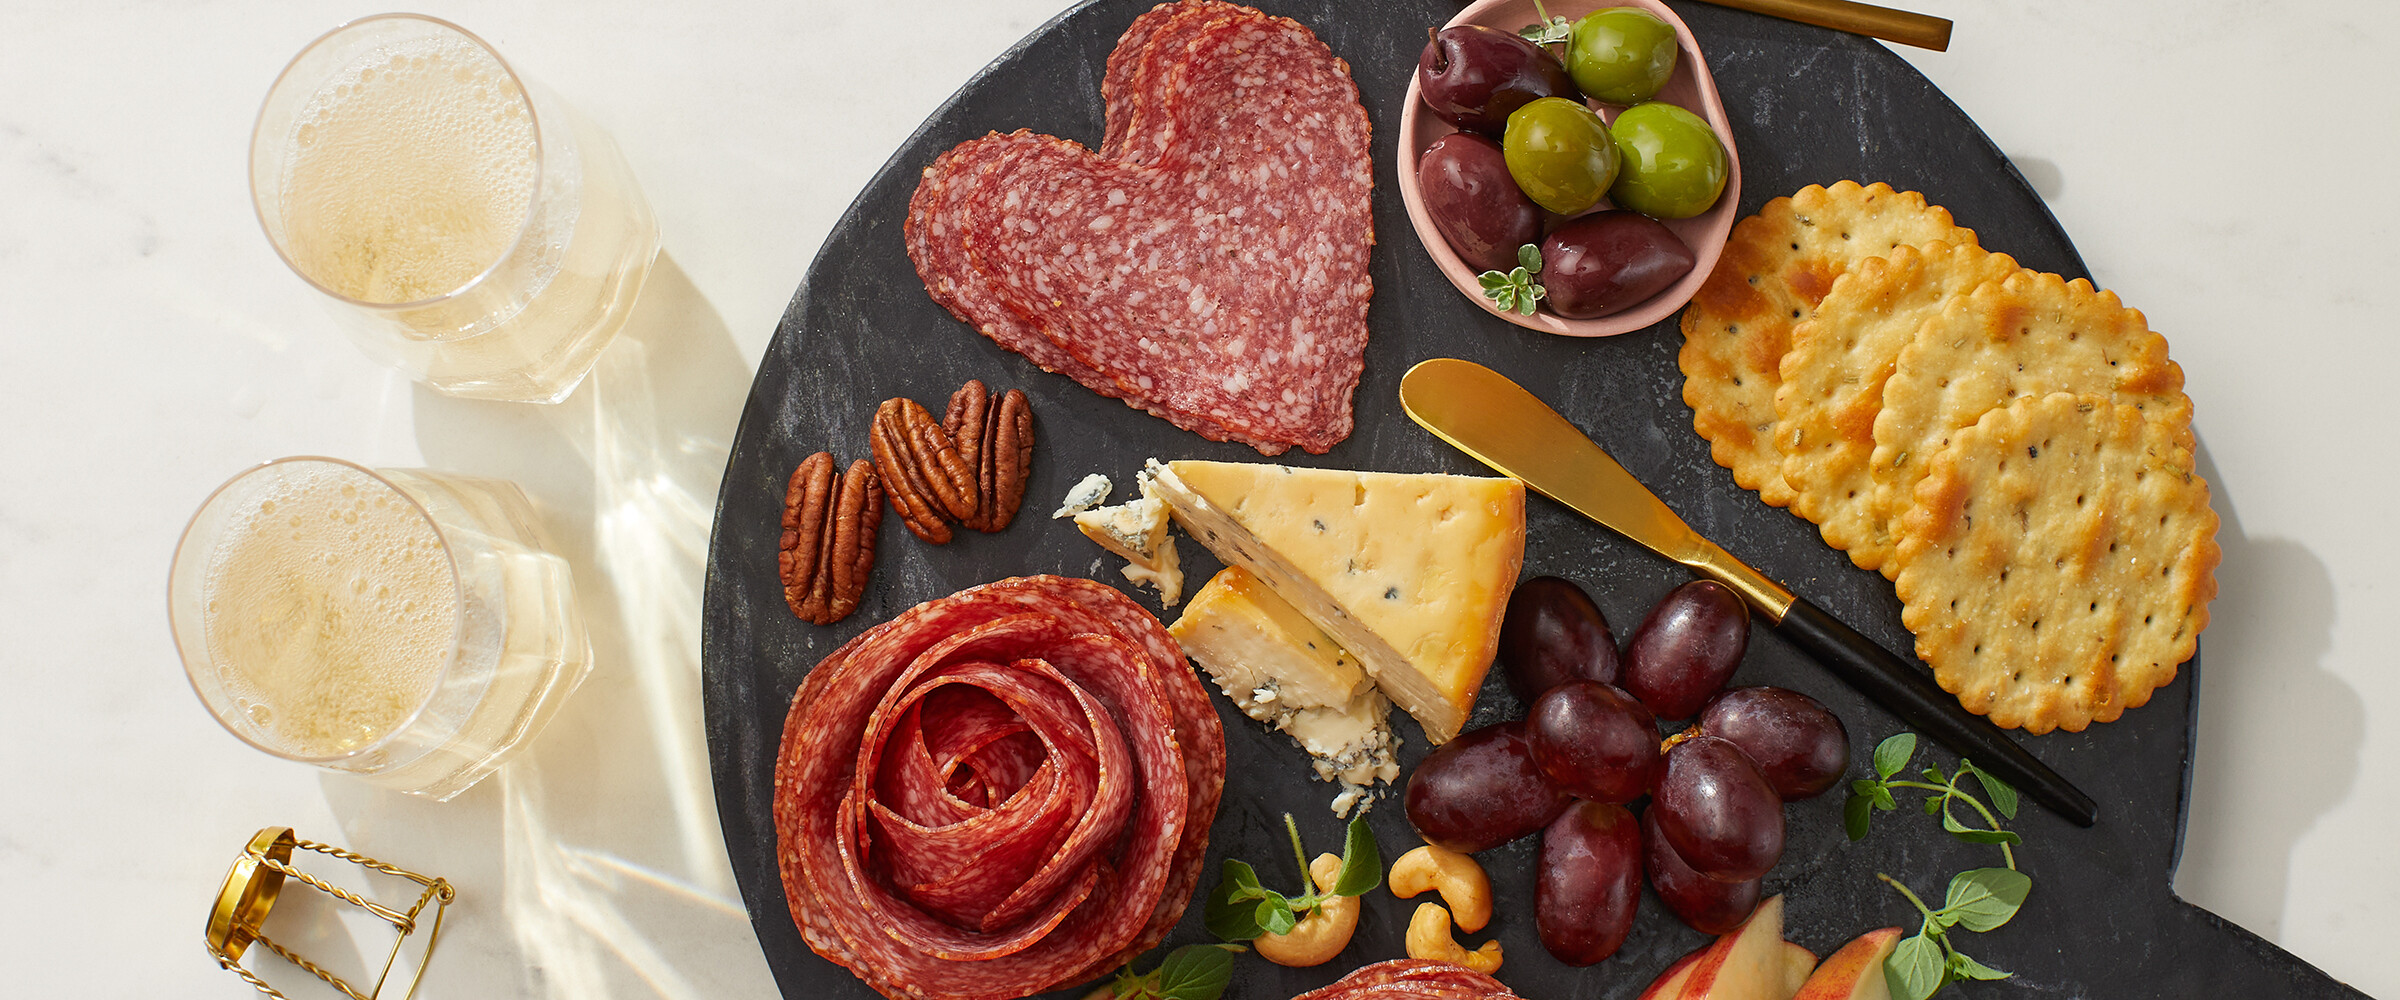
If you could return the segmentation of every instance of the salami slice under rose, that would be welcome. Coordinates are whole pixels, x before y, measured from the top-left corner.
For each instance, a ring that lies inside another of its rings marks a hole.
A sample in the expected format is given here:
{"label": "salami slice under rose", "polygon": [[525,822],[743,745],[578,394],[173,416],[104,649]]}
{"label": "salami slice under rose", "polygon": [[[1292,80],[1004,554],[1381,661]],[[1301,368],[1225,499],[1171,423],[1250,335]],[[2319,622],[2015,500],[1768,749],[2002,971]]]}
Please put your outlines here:
{"label": "salami slice under rose", "polygon": [[780,867],[795,921],[809,945],[890,997],[964,999],[1022,997],[1090,978],[1155,945],[1180,916],[1195,882],[1222,785],[1225,745],[1205,692],[1157,620],[1116,590],[1088,580],[1030,576],[993,583],[921,605],[847,643],[811,670],[793,701],[778,762],[775,803]]}

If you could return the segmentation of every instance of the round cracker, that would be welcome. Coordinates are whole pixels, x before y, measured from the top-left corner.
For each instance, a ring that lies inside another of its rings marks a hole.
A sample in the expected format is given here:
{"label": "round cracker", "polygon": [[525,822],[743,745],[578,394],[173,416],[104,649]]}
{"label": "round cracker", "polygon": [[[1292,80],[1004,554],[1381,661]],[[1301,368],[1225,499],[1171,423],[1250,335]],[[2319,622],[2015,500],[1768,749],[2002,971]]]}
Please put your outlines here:
{"label": "round cracker", "polygon": [[[2149,329],[2144,315],[2082,279],[2066,281],[2056,274],[2021,271],[1951,302],[1902,350],[1883,389],[1881,410],[1873,422],[1874,451],[1869,467],[1877,516],[1887,535],[1910,506],[1927,458],[1948,444],[1955,430],[1972,425],[1986,412],[2021,396],[2063,392],[2107,397],[2181,431],[2180,441],[2188,448],[2192,408],[2179,366],[2169,358],[2167,340]],[[1896,562],[1885,562],[1886,576],[1897,573]]]}
{"label": "round cracker", "polygon": [[1918,654],[1964,706],[2000,725],[2040,733],[2118,719],[2124,709],[2141,705],[2193,654],[2216,588],[2218,518],[2177,429],[2103,397],[2057,393],[2018,399],[1953,435],[1950,446],[1932,456],[1902,526],[1896,587]]}
{"label": "round cracker", "polygon": [[1780,363],[1795,325],[1804,320],[1854,262],[1889,252],[1893,247],[1941,240],[1955,244],[1976,244],[1975,234],[1954,224],[1949,213],[1915,192],[1898,192],[1880,182],[1865,186],[1844,179],[1828,188],[1814,185],[1770,203],[1735,227],[1714,269],[1681,318],[1684,343],[1678,361],[1685,376],[1684,400],[1694,411],[1694,428],[1712,443],[1712,459],[1733,471],[1735,481],[1777,507],[1790,503],[1791,494],[1781,477],[1781,457],[1772,438]]}
{"label": "round cracker", "polygon": [[1881,569],[1893,554],[1890,533],[1878,508],[1870,466],[1874,451],[1874,428],[1883,405],[1884,384],[1898,357],[1927,321],[1980,285],[2023,271],[2011,257],[1975,246],[1937,241],[1921,247],[1897,246],[1883,257],[1861,261],[1840,278],[1809,319],[1794,328],[1791,347],[1781,361],[1781,384],[1775,395],[1776,441],[1783,454],[1781,475],[1794,494],[1790,509],[1817,524],[1827,543],[1844,550],[1861,569]]}

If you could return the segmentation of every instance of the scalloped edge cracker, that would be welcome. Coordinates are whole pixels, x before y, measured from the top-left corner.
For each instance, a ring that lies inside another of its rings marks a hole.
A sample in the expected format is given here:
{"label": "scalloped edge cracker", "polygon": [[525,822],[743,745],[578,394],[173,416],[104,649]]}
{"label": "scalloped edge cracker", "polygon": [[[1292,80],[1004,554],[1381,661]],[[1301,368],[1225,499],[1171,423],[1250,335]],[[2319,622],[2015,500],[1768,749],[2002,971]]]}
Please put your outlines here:
{"label": "scalloped edge cracker", "polygon": [[1892,556],[1891,536],[1877,507],[1871,461],[1875,452],[1874,430],[1884,403],[1884,388],[1898,357],[1928,320],[1941,314],[1946,304],[1983,284],[2024,271],[2008,254],[1938,241],[1919,247],[1894,247],[1885,257],[1862,260],[1837,281],[1811,317],[1793,330],[1791,347],[1780,363],[1781,384],[1775,395],[1775,441],[1782,453],[1781,475],[1795,495],[1790,509],[1818,525],[1826,543],[1846,551],[1856,566],[1880,570]]}
{"label": "scalloped edge cracker", "polygon": [[2100,396],[2057,393],[2020,398],[1953,435],[1950,446],[1931,457],[1902,526],[1896,587],[1918,654],[1965,707],[2003,726],[2041,733],[2115,720],[2169,681],[2195,650],[2216,588],[2218,517],[2210,506],[2207,484],[2193,472],[2187,431]]}
{"label": "scalloped edge cracker", "polygon": [[[1899,357],[1883,391],[1883,408],[1874,425],[1875,450],[1870,468],[1878,514],[1886,531],[1895,534],[1924,472],[1924,459],[1946,446],[1955,430],[1972,425],[1986,412],[2022,396],[2061,392],[2106,396],[2182,431],[2181,442],[2190,447],[2191,400],[2183,393],[2183,372],[2169,356],[2167,339],[2150,329],[2143,314],[2083,279],[2068,281],[2055,274],[2024,271],[1979,287],[1929,320]],[[1897,562],[1884,563],[1885,576],[1897,575]]]}
{"label": "scalloped edge cracker", "polygon": [[1782,458],[1773,440],[1774,398],[1793,327],[1805,320],[1850,266],[1898,247],[1936,241],[1974,245],[1976,234],[1955,225],[1947,211],[1914,192],[1899,192],[1880,182],[1865,186],[1846,179],[1828,187],[1814,185],[1773,201],[1735,227],[1716,266],[1681,318],[1684,341],[1677,360],[1686,377],[1683,399],[1694,410],[1693,428],[1712,443],[1712,459],[1733,471],[1735,481],[1775,507],[1790,504],[1793,494],[1782,478]]}

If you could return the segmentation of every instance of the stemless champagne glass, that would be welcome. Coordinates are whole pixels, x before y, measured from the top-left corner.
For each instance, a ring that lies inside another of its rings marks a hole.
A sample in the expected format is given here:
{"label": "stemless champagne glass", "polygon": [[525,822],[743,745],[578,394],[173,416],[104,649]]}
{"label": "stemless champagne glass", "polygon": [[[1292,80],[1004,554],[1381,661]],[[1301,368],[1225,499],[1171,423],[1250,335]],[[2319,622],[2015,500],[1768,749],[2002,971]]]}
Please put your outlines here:
{"label": "stemless champagne glass", "polygon": [[570,394],[623,325],[657,254],[656,221],[613,140],[542,87],[523,77],[483,40],[449,22],[414,14],[384,14],[348,22],[314,41],[291,61],[271,88],[254,127],[249,161],[256,214],[277,252],[301,277],[331,298],[337,316],[366,354],[448,394],[487,399],[555,403]]}
{"label": "stemless champagne glass", "polygon": [[235,736],[274,755],[355,774],[397,790],[446,799],[476,783],[536,734],[589,670],[591,653],[565,561],[551,553],[523,491],[505,481],[412,470],[371,470],[336,459],[298,456],[254,466],[218,488],[193,517],[176,550],[168,587],[171,625],[189,680],[209,711]]}

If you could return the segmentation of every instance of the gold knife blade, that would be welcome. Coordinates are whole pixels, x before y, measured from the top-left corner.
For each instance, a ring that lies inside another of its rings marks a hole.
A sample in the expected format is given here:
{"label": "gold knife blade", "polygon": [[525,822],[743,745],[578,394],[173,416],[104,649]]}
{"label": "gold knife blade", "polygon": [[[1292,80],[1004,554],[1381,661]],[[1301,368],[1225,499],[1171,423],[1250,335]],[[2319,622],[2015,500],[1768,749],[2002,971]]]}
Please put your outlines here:
{"label": "gold knife blade", "polygon": [[1415,423],[1478,460],[1664,556],[1730,586],[1772,622],[1780,622],[1794,601],[1791,593],[1697,533],[1582,431],[1512,380],[1484,366],[1459,359],[1432,359],[1417,364],[1402,378],[1401,404]]}

